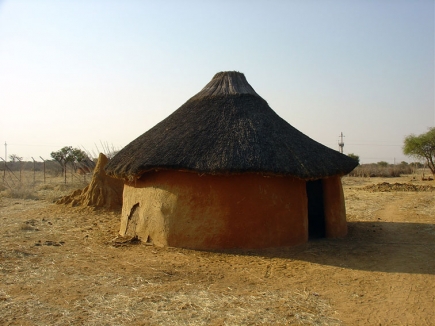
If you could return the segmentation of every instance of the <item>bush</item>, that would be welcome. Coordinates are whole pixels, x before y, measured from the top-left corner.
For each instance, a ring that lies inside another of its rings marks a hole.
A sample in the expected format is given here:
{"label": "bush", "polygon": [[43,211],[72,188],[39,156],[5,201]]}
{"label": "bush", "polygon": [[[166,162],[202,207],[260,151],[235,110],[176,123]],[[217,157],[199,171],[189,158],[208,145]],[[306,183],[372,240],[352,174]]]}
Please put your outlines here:
{"label": "bush", "polygon": [[383,162],[368,164],[363,164],[356,167],[348,176],[365,177],[398,177],[402,175],[408,174],[412,174],[412,169],[410,165],[406,165],[400,164],[401,165],[383,164],[378,164]]}
{"label": "bush", "polygon": [[381,161],[377,163],[378,166],[379,164],[379,166],[384,168],[388,167],[389,164],[388,163],[384,161]]}

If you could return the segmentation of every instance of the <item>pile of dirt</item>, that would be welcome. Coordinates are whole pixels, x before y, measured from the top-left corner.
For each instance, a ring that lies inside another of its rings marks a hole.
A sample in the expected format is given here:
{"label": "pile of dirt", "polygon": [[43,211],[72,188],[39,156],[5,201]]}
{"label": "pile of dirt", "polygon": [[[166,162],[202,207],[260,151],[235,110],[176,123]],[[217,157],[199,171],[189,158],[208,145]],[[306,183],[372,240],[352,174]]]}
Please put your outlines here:
{"label": "pile of dirt", "polygon": [[56,204],[62,204],[74,206],[103,207],[107,209],[118,209],[122,207],[123,181],[106,175],[104,168],[108,162],[108,158],[104,154],[100,153],[98,161],[90,184],[83,189],[79,189],[68,195],[56,201]]}
{"label": "pile of dirt", "polygon": [[406,183],[397,183],[391,184],[387,182],[383,182],[383,183],[371,185],[361,188],[365,190],[372,192],[389,192],[398,191],[413,192],[417,192],[434,191],[435,187],[428,185],[417,185]]}

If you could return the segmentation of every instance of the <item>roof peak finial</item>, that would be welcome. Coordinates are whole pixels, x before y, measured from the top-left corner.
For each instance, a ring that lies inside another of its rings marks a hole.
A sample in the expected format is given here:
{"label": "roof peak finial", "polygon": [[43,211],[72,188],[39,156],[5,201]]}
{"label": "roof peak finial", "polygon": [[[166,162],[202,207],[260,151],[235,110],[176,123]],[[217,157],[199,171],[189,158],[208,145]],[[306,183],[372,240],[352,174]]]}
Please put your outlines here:
{"label": "roof peak finial", "polygon": [[225,71],[221,72],[218,72],[213,78],[195,97],[215,96],[224,95],[229,95],[248,94],[252,95],[259,96],[252,87],[247,81],[243,73],[235,71]]}

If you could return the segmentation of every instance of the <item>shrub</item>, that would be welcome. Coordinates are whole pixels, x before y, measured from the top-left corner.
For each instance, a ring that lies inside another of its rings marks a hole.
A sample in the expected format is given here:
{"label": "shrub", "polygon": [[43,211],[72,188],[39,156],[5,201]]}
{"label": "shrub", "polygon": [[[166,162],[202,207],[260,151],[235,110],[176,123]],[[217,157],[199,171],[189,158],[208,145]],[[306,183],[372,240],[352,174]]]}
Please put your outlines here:
{"label": "shrub", "polygon": [[401,165],[403,164],[398,165],[373,163],[374,164],[363,164],[356,167],[348,176],[367,177],[398,177],[405,174],[410,174],[413,172],[410,165]]}

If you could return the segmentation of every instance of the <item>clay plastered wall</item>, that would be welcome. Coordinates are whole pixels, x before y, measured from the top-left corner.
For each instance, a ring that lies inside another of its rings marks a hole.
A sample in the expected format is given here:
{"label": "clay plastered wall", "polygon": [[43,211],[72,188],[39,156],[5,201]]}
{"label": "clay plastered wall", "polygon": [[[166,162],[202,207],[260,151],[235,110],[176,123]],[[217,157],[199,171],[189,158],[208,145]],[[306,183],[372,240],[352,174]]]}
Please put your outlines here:
{"label": "clay plastered wall", "polygon": [[128,185],[124,185],[122,213],[120,235],[137,236],[143,241],[147,241],[148,237],[152,237],[153,243],[160,246],[164,246],[168,245],[167,241],[168,229],[168,223],[174,207],[176,207],[177,199],[177,195],[160,188],[150,187],[146,187],[136,188]]}
{"label": "clay plastered wall", "polygon": [[344,195],[341,181],[341,177],[337,176],[333,176],[322,180],[323,188],[324,202],[325,222],[326,232],[326,236],[330,238],[339,237],[344,237],[347,233],[347,228],[346,215]]}
{"label": "clay plastered wall", "polygon": [[125,185],[122,217],[120,234],[123,235],[128,231],[131,235],[136,234],[143,241],[149,240],[155,244],[197,249],[242,248],[260,248],[286,246],[307,242],[307,201],[304,181],[289,177],[265,177],[253,174],[226,176],[209,176],[186,172],[161,171],[147,174],[134,184]]}

